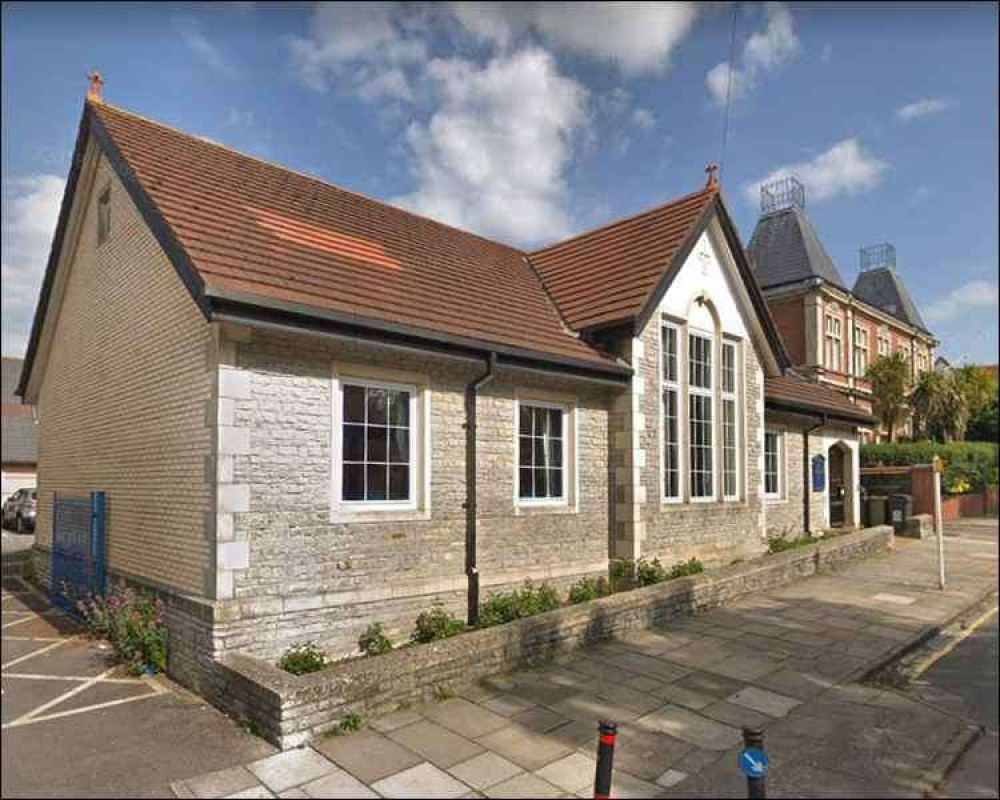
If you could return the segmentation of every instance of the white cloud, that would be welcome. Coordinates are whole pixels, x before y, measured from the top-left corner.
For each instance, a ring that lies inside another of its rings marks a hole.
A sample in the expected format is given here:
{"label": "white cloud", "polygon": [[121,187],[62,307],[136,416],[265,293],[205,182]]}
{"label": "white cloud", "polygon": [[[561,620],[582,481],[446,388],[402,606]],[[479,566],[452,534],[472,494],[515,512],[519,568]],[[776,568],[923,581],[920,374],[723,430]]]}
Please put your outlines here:
{"label": "white cloud", "polygon": [[632,113],[632,121],[638,127],[643,130],[650,130],[655,127],[657,122],[655,114],[650,109],[642,107],[636,107]]}
{"label": "white cloud", "polygon": [[741,62],[733,65],[730,86],[730,62],[720,62],[706,74],[706,85],[713,100],[722,106],[727,101],[727,88],[733,100],[743,99],[754,89],[765,74],[776,71],[799,56],[802,47],[795,32],[791,13],[784,4],[771,2],[765,5],[767,24],[765,28],[751,35],[744,46]]}
{"label": "white cloud", "polygon": [[65,181],[56,175],[40,174],[12,180],[9,184],[9,195],[3,204],[2,221],[2,262],[0,266],[2,281],[2,349],[4,354],[22,354],[24,350],[62,199]]}
{"label": "white cloud", "polygon": [[383,2],[359,3],[336,2],[319,4],[310,21],[310,36],[296,39],[291,42],[292,58],[304,83],[315,89],[323,90],[346,79],[371,99],[387,96],[409,99],[412,93],[403,68],[407,65],[424,63],[427,58],[427,47],[421,36],[421,10],[404,4]]}
{"label": "white cloud", "polygon": [[197,20],[191,18],[178,21],[177,25],[182,39],[188,47],[204,61],[211,68],[228,77],[235,77],[240,73],[236,65],[222,49],[208,38],[201,25]]}
{"label": "white cloud", "polygon": [[983,279],[973,279],[952,290],[926,308],[924,312],[925,319],[929,322],[942,322],[954,319],[971,311],[990,309],[996,309],[998,305],[998,287],[996,282]]}
{"label": "white cloud", "polygon": [[407,131],[417,189],[392,201],[412,210],[478,233],[524,243],[556,238],[571,231],[571,222],[566,206],[564,173],[572,154],[572,137],[586,122],[586,90],[575,81],[560,74],[551,55],[538,48],[529,48],[493,59],[481,67],[465,59],[434,60],[427,69],[441,104],[426,123],[412,122]]}
{"label": "white cloud", "polygon": [[624,73],[632,75],[659,73],[667,67],[674,50],[690,31],[698,12],[697,4],[688,2],[581,2],[577,3],[537,2],[532,3],[458,2],[450,4],[450,10],[464,27],[476,38],[505,47],[530,31],[558,48],[617,65]]}
{"label": "white cloud", "polygon": [[939,113],[947,109],[951,105],[949,101],[937,98],[924,98],[915,102],[902,106],[896,110],[896,115],[899,120],[906,123],[916,120],[923,117]]}
{"label": "white cloud", "polygon": [[888,166],[886,162],[867,150],[857,138],[850,138],[842,141],[810,161],[786,164],[744,187],[745,196],[752,205],[759,201],[761,185],[788,175],[795,175],[806,186],[806,202],[818,203],[842,195],[852,195],[871,190],[879,185]]}
{"label": "white cloud", "polygon": [[226,119],[226,124],[235,127],[253,127],[256,123],[256,114],[251,110],[230,109]]}

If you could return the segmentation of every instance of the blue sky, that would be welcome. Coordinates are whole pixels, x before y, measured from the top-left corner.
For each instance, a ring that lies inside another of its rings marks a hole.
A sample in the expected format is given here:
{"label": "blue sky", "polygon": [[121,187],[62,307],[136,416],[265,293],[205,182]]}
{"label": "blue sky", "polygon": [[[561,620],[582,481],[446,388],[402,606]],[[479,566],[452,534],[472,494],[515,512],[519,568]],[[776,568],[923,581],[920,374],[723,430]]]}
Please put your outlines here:
{"label": "blue sky", "polygon": [[[897,248],[899,269],[949,359],[997,361],[998,194],[997,15],[996,5],[712,4],[379,4],[82,4],[4,3],[2,54],[3,353],[23,351],[72,148],[89,70],[103,71],[108,102],[324,179],[514,244],[535,245],[626,215],[703,186],[705,163],[720,159],[727,81],[732,108],[721,183],[746,242],[757,218],[756,185],[768,176],[792,170],[807,184],[807,210],[848,283],[854,283],[860,246],[887,241]],[[734,12],[736,30],[731,83],[728,63]]]}

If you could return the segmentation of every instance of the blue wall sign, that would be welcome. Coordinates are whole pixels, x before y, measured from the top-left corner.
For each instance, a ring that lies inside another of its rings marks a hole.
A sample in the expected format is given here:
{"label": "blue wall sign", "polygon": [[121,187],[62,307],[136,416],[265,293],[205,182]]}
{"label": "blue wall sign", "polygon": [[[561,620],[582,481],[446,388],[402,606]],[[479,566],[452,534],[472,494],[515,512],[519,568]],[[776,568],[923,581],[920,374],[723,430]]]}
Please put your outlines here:
{"label": "blue wall sign", "polygon": [[768,759],[765,753],[754,748],[746,748],[739,754],[739,764],[740,768],[748,777],[755,778],[760,778],[766,776],[768,769]]}
{"label": "blue wall sign", "polygon": [[812,490],[815,492],[821,492],[825,491],[826,485],[826,477],[825,473],[826,469],[826,461],[824,455],[817,455],[812,458]]}

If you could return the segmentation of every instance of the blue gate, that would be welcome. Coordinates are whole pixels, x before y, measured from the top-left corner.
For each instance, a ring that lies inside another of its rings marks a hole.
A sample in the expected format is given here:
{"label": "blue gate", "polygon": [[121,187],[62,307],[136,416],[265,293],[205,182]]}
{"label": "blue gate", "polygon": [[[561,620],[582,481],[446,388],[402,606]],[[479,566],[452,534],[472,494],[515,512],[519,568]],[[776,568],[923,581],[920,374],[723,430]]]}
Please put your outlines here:
{"label": "blue gate", "polygon": [[104,492],[98,491],[88,494],[55,493],[53,504],[51,583],[51,595],[54,604],[75,614],[75,601],[90,594],[105,594],[106,497]]}

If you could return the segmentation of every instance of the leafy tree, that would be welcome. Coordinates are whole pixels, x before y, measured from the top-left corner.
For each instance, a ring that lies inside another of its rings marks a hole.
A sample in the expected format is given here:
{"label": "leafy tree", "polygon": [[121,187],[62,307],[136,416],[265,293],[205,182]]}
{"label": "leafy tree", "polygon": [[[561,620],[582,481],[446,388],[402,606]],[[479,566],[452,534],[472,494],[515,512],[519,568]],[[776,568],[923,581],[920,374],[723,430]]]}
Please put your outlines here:
{"label": "leafy tree", "polygon": [[923,439],[936,438],[938,434],[937,426],[941,418],[941,412],[946,376],[941,373],[929,371],[920,375],[916,385],[909,396],[909,404],[912,414],[914,434],[914,439]]}
{"label": "leafy tree", "polygon": [[952,370],[951,373],[966,401],[970,418],[976,416],[997,397],[997,383],[981,366],[967,365],[960,368]]}
{"label": "leafy tree", "polygon": [[875,412],[886,431],[890,442],[895,441],[895,433],[897,428],[904,423],[909,412],[908,398],[910,383],[910,365],[902,353],[898,351],[888,355],[879,357],[870,365],[865,376],[871,383]]}

